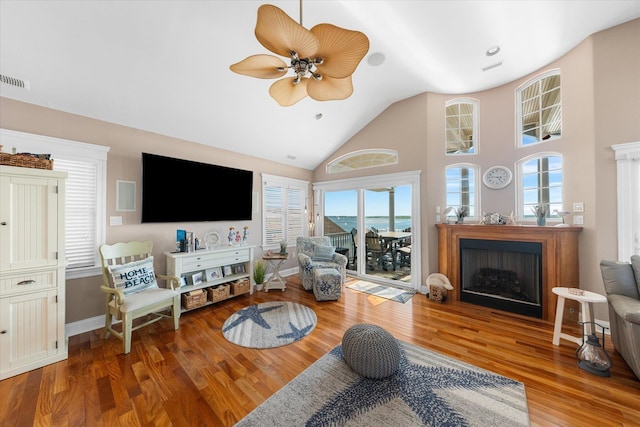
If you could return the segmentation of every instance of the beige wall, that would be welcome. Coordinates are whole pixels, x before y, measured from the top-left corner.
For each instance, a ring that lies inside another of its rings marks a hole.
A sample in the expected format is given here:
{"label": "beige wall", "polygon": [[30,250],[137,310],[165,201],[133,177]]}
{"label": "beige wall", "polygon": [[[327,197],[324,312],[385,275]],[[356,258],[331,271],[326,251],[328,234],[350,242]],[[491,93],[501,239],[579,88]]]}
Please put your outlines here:
{"label": "beige wall", "polygon": [[[141,239],[153,239],[158,270],[164,272],[165,262],[161,252],[173,249],[176,228],[194,230],[200,236],[211,229],[222,233],[229,225],[250,227],[250,244],[258,245],[260,241],[261,218],[259,213],[248,223],[139,224],[140,212],[128,214],[115,211],[115,180],[140,181],[140,155],[142,151],[254,170],[254,190],[260,192],[260,172],[301,179],[321,181],[421,169],[421,213],[423,250],[421,283],[432,272],[437,271],[437,242],[435,230],[435,206],[445,206],[444,181],[444,166],[457,162],[475,162],[483,169],[500,163],[513,169],[516,161],[539,150],[558,151],[564,155],[565,208],[570,210],[573,202],[585,202],[584,227],[580,241],[580,271],[582,288],[604,293],[598,266],[600,259],[615,259],[617,251],[615,193],[615,164],[610,145],[640,140],[640,46],[640,18],[595,35],[555,62],[524,78],[501,87],[478,93],[453,95],[426,93],[399,102],[391,106],[326,160],[363,148],[391,148],[399,150],[399,165],[364,170],[332,176],[326,175],[324,162],[313,172],[168,137],[6,99],[0,97],[0,127],[8,129],[109,146],[108,169],[107,217],[124,214],[122,227],[107,226],[107,242]],[[541,72],[560,67],[562,74],[563,113],[563,137],[542,146],[517,149],[515,145],[515,88]],[[444,102],[459,95],[479,99],[479,154],[475,156],[450,157],[444,155]],[[103,314],[102,297],[98,289],[99,277],[67,281],[67,323]],[[516,207],[514,183],[502,190],[481,189],[481,211],[509,213]],[[606,306],[596,307],[596,318],[607,319]],[[224,190],[218,185],[212,184],[204,190],[215,194]],[[291,259],[284,268],[296,266]]]}
{"label": "beige wall", "polygon": [[[252,221],[153,224],[140,224],[140,210],[133,212],[117,212],[115,201],[117,180],[137,181],[137,207],[141,206],[141,153],[146,152],[254,171],[253,191],[261,194],[261,173],[265,173],[307,180],[311,180],[311,171],[181,140],[20,102],[0,97],[0,127],[7,129],[96,144],[111,147],[108,154],[107,185],[106,243],[136,240],[152,240],[154,244],[154,265],[158,272],[166,272],[166,262],[163,252],[175,250],[176,229],[186,229],[201,237],[208,231],[217,231],[224,239],[229,226],[241,227],[249,225],[249,244],[256,245],[255,256],[261,257],[261,213],[254,213]],[[84,279],[67,280],[67,323],[73,322],[104,314],[103,297],[99,289],[101,278],[98,276]],[[220,196],[222,209],[224,202],[224,183],[190,183],[187,177],[180,177],[178,185],[202,185],[203,195]],[[167,189],[167,203],[192,203],[192,201],[181,201],[179,189]],[[109,216],[123,216],[123,226],[109,226]],[[297,262],[291,257],[282,268],[297,267]]]}
{"label": "beige wall", "polygon": [[[492,165],[504,165],[514,170],[517,160],[541,151],[561,152],[564,160],[564,208],[571,211],[573,202],[583,202],[585,206],[583,231],[580,238],[580,287],[604,294],[598,265],[601,259],[616,259],[615,163],[610,145],[640,140],[640,34],[640,20],[636,20],[593,36],[553,63],[517,81],[483,92],[456,95],[425,93],[392,105],[332,155],[314,171],[314,182],[422,169],[421,187],[422,261],[422,284],[429,273],[437,272],[437,237],[435,225],[435,206],[445,207],[445,165],[466,161],[480,165],[482,172]],[[561,139],[532,147],[516,148],[515,92],[519,86],[539,74],[557,68],[561,69],[563,106],[563,133]],[[470,97],[479,100],[479,137],[478,154],[474,156],[446,156],[444,152],[444,106],[446,101],[457,97]],[[326,164],[337,157],[363,148],[391,148],[399,151],[399,165],[331,175],[326,175]],[[480,212],[500,212],[507,215],[516,209],[515,181],[503,190],[491,190],[481,185]],[[601,305],[594,310],[598,319],[608,319],[607,306]],[[575,284],[557,284],[557,286],[575,286]]]}

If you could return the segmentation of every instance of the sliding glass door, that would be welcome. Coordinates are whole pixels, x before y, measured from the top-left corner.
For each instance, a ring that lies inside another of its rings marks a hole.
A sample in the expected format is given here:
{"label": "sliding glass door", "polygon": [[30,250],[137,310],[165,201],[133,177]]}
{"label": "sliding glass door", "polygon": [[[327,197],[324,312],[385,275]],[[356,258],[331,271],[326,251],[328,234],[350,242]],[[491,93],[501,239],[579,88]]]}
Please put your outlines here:
{"label": "sliding glass door", "polygon": [[329,236],[334,246],[349,257],[348,274],[390,284],[418,289],[420,265],[413,260],[420,260],[419,233],[419,205],[417,196],[419,189],[418,175],[408,174],[389,175],[352,180],[321,183],[314,184],[315,197],[319,202],[316,235]]}

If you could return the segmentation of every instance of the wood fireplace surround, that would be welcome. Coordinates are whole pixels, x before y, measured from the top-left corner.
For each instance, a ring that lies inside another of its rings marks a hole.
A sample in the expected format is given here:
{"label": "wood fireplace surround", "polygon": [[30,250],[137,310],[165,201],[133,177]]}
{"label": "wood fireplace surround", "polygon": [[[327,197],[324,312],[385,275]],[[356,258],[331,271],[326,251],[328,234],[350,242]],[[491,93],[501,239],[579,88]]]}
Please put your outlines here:
{"label": "wood fireplace surround", "polygon": [[[491,225],[468,224],[436,224],[438,231],[438,248],[439,272],[448,277],[454,289],[449,297],[454,300],[460,300],[461,291],[460,276],[460,239],[525,242],[539,242],[542,246],[542,318],[549,321],[554,320],[557,297],[552,291],[552,287],[579,287],[579,234],[583,228],[574,226],[564,227]],[[569,304],[565,308],[564,322],[575,324],[578,319],[578,306]]]}

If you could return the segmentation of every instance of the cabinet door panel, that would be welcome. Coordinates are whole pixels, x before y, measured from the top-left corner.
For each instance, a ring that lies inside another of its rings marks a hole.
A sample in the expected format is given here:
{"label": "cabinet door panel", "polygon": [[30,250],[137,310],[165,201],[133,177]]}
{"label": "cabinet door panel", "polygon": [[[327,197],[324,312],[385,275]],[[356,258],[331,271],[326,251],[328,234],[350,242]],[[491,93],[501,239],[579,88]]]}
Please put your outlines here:
{"label": "cabinet door panel", "polygon": [[56,290],[7,297],[0,299],[0,329],[5,332],[0,335],[1,352],[0,361],[0,371],[4,371],[29,364],[53,355],[58,351],[56,342],[57,332],[57,313]]}
{"label": "cabinet door panel", "polygon": [[0,265],[0,270],[13,270],[57,265],[58,247],[57,218],[58,198],[57,190],[58,180],[40,177],[33,178],[10,176],[2,176],[0,183],[0,191],[3,195],[2,221],[7,224],[0,228],[0,233],[3,241]]}

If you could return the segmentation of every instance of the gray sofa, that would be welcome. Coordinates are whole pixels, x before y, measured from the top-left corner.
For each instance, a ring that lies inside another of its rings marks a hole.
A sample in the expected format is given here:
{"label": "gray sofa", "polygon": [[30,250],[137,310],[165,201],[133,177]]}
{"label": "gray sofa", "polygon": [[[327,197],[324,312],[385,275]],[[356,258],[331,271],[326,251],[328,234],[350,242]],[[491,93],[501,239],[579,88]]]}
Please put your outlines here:
{"label": "gray sofa", "polygon": [[631,259],[631,264],[627,263],[607,261],[601,261],[600,266],[608,302],[612,341],[615,348],[636,375],[640,380],[640,256],[634,255]]}

